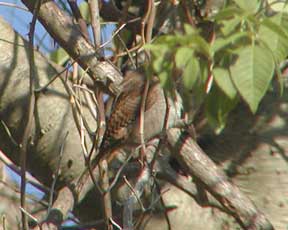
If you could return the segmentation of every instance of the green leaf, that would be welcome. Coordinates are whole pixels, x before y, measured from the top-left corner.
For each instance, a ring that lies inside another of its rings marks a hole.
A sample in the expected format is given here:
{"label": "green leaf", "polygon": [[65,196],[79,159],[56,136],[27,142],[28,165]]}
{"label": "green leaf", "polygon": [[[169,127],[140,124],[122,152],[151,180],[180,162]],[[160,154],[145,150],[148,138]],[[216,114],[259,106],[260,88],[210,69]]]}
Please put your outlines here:
{"label": "green leaf", "polygon": [[207,44],[207,41],[199,35],[192,35],[189,37],[190,41],[190,47],[191,47],[200,52],[207,57],[210,57],[210,46],[208,42]]}
{"label": "green leaf", "polygon": [[261,26],[262,25],[266,27],[278,35],[283,37],[284,39],[288,39],[288,35],[286,31],[283,29],[282,28],[279,24],[268,18],[266,18],[261,22]]}
{"label": "green leaf", "polygon": [[273,75],[274,69],[274,63],[272,54],[266,49],[262,47],[254,45],[252,45],[238,50],[238,58],[235,63],[235,64],[231,66],[231,73],[234,84],[246,103],[249,105],[251,112],[255,113],[262,98],[266,92]]}
{"label": "green leaf", "polygon": [[198,60],[194,57],[192,57],[187,64],[187,65],[183,72],[183,83],[186,89],[191,90],[194,85],[199,75],[199,71],[200,69]]}
{"label": "green leaf", "polygon": [[256,13],[260,5],[260,2],[257,0],[234,0],[235,3],[242,9],[248,12],[249,13]]}
{"label": "green leaf", "polygon": [[219,21],[224,20],[229,18],[233,18],[236,15],[241,15],[242,11],[242,10],[234,6],[229,6],[224,8],[216,14],[213,18],[215,19],[213,20]]}
{"label": "green leaf", "polygon": [[227,20],[227,19],[222,22],[222,25],[221,30],[224,36],[227,36],[228,35],[235,30],[240,23],[241,22],[241,18],[240,17],[237,17],[233,18],[229,20]]}
{"label": "green leaf", "polygon": [[159,56],[154,59],[152,64],[153,68],[154,69],[156,73],[158,73],[162,71],[162,67],[165,60],[164,56]]}
{"label": "green leaf", "polygon": [[152,67],[153,65],[154,70],[158,73],[162,71],[163,69],[163,64],[166,60],[168,55],[168,51],[170,50],[168,45],[166,44],[148,44],[144,46],[144,48],[150,50],[152,54],[153,58]]}
{"label": "green leaf", "polygon": [[164,36],[160,36],[159,39],[158,37],[154,43],[154,45],[160,45],[160,44],[172,47],[173,46],[177,45],[178,41],[178,35],[162,35]]}
{"label": "green leaf", "polygon": [[175,62],[177,67],[180,68],[185,67],[189,61],[189,60],[193,58],[194,54],[194,53],[193,49],[186,47],[179,47],[181,48],[177,49],[175,56]]}
{"label": "green leaf", "polygon": [[192,27],[192,26],[188,24],[184,24],[184,28],[185,34],[189,34],[187,35],[194,34],[196,32],[195,28]]}
{"label": "green leaf", "polygon": [[164,71],[160,73],[159,76],[161,86],[164,87],[167,85],[169,78],[169,76],[167,72]]}
{"label": "green leaf", "polygon": [[238,102],[238,98],[236,97],[233,99],[228,98],[217,86],[213,86],[210,93],[209,94],[206,101],[205,108],[206,115],[211,126],[215,128],[216,133],[220,133],[223,129],[225,127],[227,118],[230,111],[235,107]]}
{"label": "green leaf", "polygon": [[202,88],[203,86],[203,89],[205,85],[208,77],[208,67],[207,69],[208,64],[207,60],[200,59],[199,61],[200,71],[200,79],[199,83],[202,85],[200,87]]}
{"label": "green leaf", "polygon": [[193,49],[186,47],[180,47],[176,52],[175,59],[176,67],[179,68],[183,69],[183,77],[182,75],[184,85],[186,89],[191,90],[194,85],[196,81],[199,74],[199,64],[197,59],[194,55],[194,53]]}
{"label": "green leaf", "polygon": [[214,52],[214,54],[222,49],[235,44],[239,41],[238,40],[242,39],[249,36],[247,32],[241,32],[234,34],[226,38],[220,38],[216,40],[215,41],[212,45],[211,48],[213,54]]}
{"label": "green leaf", "polygon": [[[167,44],[163,43],[158,43],[160,44],[155,43],[153,44],[145,44],[144,47],[145,49],[150,50],[152,50],[150,51],[156,54],[154,55],[158,55],[162,54],[169,50],[169,46]],[[159,53],[160,51],[160,54]]]}
{"label": "green leaf", "polygon": [[213,73],[215,81],[219,88],[231,99],[235,98],[237,94],[237,91],[233,84],[232,80],[231,80],[229,71],[227,69],[221,68],[215,68],[214,70],[213,68]]}
{"label": "green leaf", "polygon": [[160,84],[164,89],[168,90],[172,89],[172,82],[171,75],[173,67],[172,62],[170,61],[164,61],[162,66],[162,70],[158,73],[158,76],[160,80]]}
{"label": "green leaf", "polygon": [[283,60],[287,57],[288,53],[288,43],[286,37],[288,34],[287,27],[288,29],[288,14],[284,13],[281,12],[270,18],[269,19],[270,24],[261,24],[260,26],[259,33],[259,37],[261,41],[265,43],[271,50],[276,60],[279,62]]}
{"label": "green leaf", "polygon": [[288,10],[288,7],[287,0],[286,1],[282,1],[268,0],[267,2],[270,8],[274,10],[272,11],[285,11],[287,14]]}

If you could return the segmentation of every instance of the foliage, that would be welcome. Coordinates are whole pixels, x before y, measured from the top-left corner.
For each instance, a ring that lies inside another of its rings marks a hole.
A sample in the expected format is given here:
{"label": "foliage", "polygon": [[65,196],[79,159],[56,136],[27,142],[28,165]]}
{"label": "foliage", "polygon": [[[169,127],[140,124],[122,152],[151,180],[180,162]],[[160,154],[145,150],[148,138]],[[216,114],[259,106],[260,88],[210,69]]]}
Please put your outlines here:
{"label": "foliage", "polygon": [[[158,37],[153,44],[145,45],[152,54],[152,65],[154,70],[160,77],[162,85],[169,88],[175,79],[175,70],[182,70],[182,81],[186,94],[191,91],[197,95],[202,95],[205,99],[199,103],[204,103],[207,117],[212,125],[220,131],[225,125],[225,121],[228,114],[241,99],[249,106],[251,112],[256,113],[259,103],[269,88],[272,78],[276,76],[281,86],[281,79],[279,65],[286,57],[288,53],[288,15],[286,11],[278,7],[276,12],[272,7],[273,3],[268,4],[263,1],[234,0],[228,3],[214,15],[204,18],[202,23],[212,23],[213,31],[209,38],[202,35],[204,31],[199,23],[196,28],[189,25],[184,25],[182,33],[176,32],[172,35],[166,35]],[[191,96],[184,100],[191,100]]]}

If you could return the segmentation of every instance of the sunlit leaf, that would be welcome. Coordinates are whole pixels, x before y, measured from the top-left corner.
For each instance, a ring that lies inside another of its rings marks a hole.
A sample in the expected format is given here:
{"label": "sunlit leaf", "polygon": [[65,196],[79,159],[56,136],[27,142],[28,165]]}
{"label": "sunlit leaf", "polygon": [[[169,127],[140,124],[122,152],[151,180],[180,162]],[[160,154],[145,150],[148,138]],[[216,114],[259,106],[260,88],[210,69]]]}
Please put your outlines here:
{"label": "sunlit leaf", "polygon": [[193,49],[192,49],[188,47],[179,47],[181,48],[177,49],[175,56],[175,62],[177,67],[180,68],[185,67],[190,59],[193,58],[194,54],[194,53]]}
{"label": "sunlit leaf", "polygon": [[231,73],[234,84],[241,95],[246,102],[249,106],[252,112],[255,113],[262,98],[266,92],[273,75],[274,69],[274,63],[272,54],[266,49],[255,45],[252,45],[238,50],[238,58],[234,65],[231,68]]}
{"label": "sunlit leaf", "polygon": [[166,46],[170,46],[171,47],[177,45],[178,41],[178,36],[174,35],[164,35],[166,36],[161,36],[158,38],[157,39],[154,43],[153,45],[161,45],[161,44]]}
{"label": "sunlit leaf", "polygon": [[191,25],[187,24],[184,24],[184,28],[185,34],[194,34],[196,32],[195,27],[194,29]]}
{"label": "sunlit leaf", "polygon": [[191,47],[200,52],[207,57],[211,56],[210,55],[210,44],[203,38],[199,35],[192,35],[194,36],[190,36]]}
{"label": "sunlit leaf", "polygon": [[[280,22],[275,22],[271,19],[270,18],[266,18],[261,22],[261,26],[262,25],[269,28],[272,31],[278,35],[286,39],[288,39],[288,35],[286,31],[282,28],[282,26],[278,24]],[[279,16],[281,15],[276,15]]]}
{"label": "sunlit leaf", "polygon": [[172,61],[166,60],[162,63],[162,69],[158,72],[158,76],[160,80],[160,83],[163,88],[167,90],[171,90],[173,83],[172,85],[171,73],[172,75],[173,66]]}
{"label": "sunlit leaf", "polygon": [[169,50],[169,46],[168,45],[164,43],[165,44],[149,44],[145,45],[145,49],[150,50],[153,56],[153,61],[152,65],[154,69],[157,73],[161,72],[163,68],[163,64],[166,59],[167,54]]}
{"label": "sunlit leaf", "polygon": [[162,69],[163,63],[165,59],[164,56],[157,56],[159,57],[155,58],[152,65],[154,70],[158,73],[162,71]]}
{"label": "sunlit leaf", "polygon": [[288,29],[288,14],[284,13],[278,13],[278,14],[270,18],[269,19],[270,24],[261,24],[259,31],[259,37],[261,41],[262,41],[269,47],[277,61],[279,62],[283,60],[287,57],[288,53],[288,47],[287,38],[286,38],[288,34],[287,27]]}
{"label": "sunlit leaf", "polygon": [[212,53],[215,53],[228,46],[235,45],[233,44],[237,43],[239,39],[240,40],[246,37],[248,37],[248,33],[246,32],[241,32],[234,34],[226,38],[220,38],[215,41],[212,45],[211,47]]}
{"label": "sunlit leaf", "polygon": [[159,75],[160,82],[162,87],[163,87],[167,84],[168,78],[168,73],[166,72],[161,72]]}
{"label": "sunlit leaf", "polygon": [[275,11],[283,11],[287,13],[288,13],[288,6],[287,1],[279,1],[271,0],[267,0],[267,2],[271,8],[272,9]]}
{"label": "sunlit leaf", "polygon": [[215,68],[214,70],[213,68],[213,73],[215,81],[221,90],[231,99],[235,98],[237,94],[237,90],[236,90],[230,77],[229,71],[227,69],[221,68]]}
{"label": "sunlit leaf", "polygon": [[194,57],[192,57],[187,64],[187,65],[183,72],[183,82],[186,89],[191,90],[194,85],[198,77],[199,73],[199,65],[198,60]]}
{"label": "sunlit leaf", "polygon": [[224,20],[223,19],[221,30],[224,36],[226,36],[230,34],[231,32],[235,31],[235,30],[240,23],[241,22],[241,18],[239,17],[235,17],[229,20],[228,19]]}
{"label": "sunlit leaf", "polygon": [[225,19],[233,18],[236,15],[240,15],[242,12],[242,10],[234,6],[224,7],[221,11],[219,11],[214,17],[213,16],[214,20],[219,21]]}
{"label": "sunlit leaf", "polygon": [[260,2],[257,0],[234,0],[235,3],[242,9],[250,13],[256,13],[260,5]]}

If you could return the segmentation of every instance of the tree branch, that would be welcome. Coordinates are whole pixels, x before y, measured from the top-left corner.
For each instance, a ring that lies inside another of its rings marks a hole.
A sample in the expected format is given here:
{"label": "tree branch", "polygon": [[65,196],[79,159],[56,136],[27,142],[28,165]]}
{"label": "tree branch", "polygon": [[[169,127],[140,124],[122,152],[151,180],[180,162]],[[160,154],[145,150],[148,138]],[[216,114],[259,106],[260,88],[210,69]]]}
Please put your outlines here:
{"label": "tree branch", "polygon": [[[117,94],[121,90],[119,85],[122,80],[121,75],[113,65],[106,61],[100,62],[97,57],[95,48],[93,46],[85,37],[81,32],[77,24],[73,22],[72,18],[67,15],[64,11],[60,9],[54,1],[43,1],[39,10],[39,20],[46,30],[73,59],[77,61],[82,68],[87,71],[92,80],[85,77],[84,82],[88,85],[93,86],[95,81],[101,83],[105,90],[113,94]],[[32,13],[36,2],[35,0],[21,0],[28,8]]]}
{"label": "tree branch", "polygon": [[188,173],[197,178],[205,185],[207,190],[226,208],[228,209],[241,226],[245,229],[263,229],[267,230],[273,229],[273,227],[266,217],[255,206],[238,188],[230,183],[225,175],[203,151],[191,137],[177,128],[174,128],[169,130],[167,135],[169,144],[173,150],[174,156],[179,162],[182,167],[186,169]]}

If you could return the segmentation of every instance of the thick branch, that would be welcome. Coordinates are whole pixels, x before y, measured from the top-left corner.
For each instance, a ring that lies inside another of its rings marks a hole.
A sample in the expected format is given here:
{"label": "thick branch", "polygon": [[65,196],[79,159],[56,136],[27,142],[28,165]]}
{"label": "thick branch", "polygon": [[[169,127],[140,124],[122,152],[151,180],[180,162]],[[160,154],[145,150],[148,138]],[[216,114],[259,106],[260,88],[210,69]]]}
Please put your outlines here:
{"label": "thick branch", "polygon": [[174,150],[174,155],[182,166],[192,175],[199,179],[206,185],[207,190],[211,192],[220,203],[231,212],[238,222],[246,229],[273,229],[273,227],[266,217],[254,205],[239,189],[228,181],[226,176],[203,151],[191,137],[177,128],[174,128],[169,130],[167,135],[169,143]]}
{"label": "thick branch", "polygon": [[[97,58],[97,53],[95,49],[91,44],[80,31],[79,26],[73,22],[72,18],[67,15],[64,11],[60,9],[54,1],[43,1],[40,8],[39,13],[39,20],[46,29],[49,34],[58,42],[73,59],[77,61],[82,68],[92,77],[93,81],[98,81],[108,88],[113,94],[117,94],[120,90],[119,85],[122,79],[121,74],[110,63],[106,62],[100,62]],[[29,9],[32,13],[35,6],[36,0],[21,0]],[[90,79],[85,79],[86,83],[92,85],[93,83]]]}

